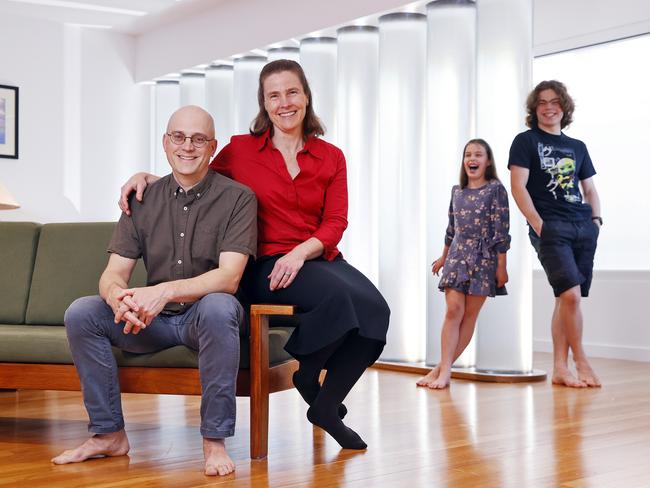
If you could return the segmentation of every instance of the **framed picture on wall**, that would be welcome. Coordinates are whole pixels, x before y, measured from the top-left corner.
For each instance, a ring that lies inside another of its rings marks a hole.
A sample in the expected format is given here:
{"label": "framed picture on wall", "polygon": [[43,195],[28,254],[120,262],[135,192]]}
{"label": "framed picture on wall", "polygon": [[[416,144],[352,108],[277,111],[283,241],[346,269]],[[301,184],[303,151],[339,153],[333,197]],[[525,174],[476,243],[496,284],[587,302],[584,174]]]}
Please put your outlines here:
{"label": "framed picture on wall", "polygon": [[0,158],[7,158],[18,159],[18,144],[19,140],[18,136],[19,118],[18,120],[19,98],[19,91],[18,87],[0,85]]}

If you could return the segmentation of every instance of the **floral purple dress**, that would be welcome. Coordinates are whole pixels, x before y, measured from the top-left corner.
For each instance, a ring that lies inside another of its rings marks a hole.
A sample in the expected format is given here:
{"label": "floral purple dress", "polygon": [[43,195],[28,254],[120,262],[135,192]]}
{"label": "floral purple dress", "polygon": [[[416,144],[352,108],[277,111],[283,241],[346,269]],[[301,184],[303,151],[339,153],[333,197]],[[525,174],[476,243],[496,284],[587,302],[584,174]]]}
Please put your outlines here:
{"label": "floral purple dress", "polygon": [[451,288],[468,295],[491,296],[507,294],[505,287],[496,288],[497,254],[506,252],[510,248],[508,195],[506,190],[498,180],[490,180],[486,185],[475,189],[467,188],[462,189],[457,185],[452,188],[449,216],[449,223],[446,231],[445,242],[449,249],[439,286],[440,290]]}

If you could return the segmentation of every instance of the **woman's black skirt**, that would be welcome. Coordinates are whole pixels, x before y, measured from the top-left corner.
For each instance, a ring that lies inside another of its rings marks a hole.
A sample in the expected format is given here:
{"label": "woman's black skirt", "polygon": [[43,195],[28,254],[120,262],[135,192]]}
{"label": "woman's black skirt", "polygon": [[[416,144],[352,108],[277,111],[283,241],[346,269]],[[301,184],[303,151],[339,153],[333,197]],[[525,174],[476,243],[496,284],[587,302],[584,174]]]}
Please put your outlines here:
{"label": "woman's black skirt", "polygon": [[340,257],[328,262],[322,258],[306,261],[293,282],[288,288],[272,291],[268,288],[270,281],[268,277],[280,255],[274,255],[260,258],[248,266],[242,281],[242,285],[247,299],[254,303],[290,304],[296,306],[299,324],[284,348],[293,356],[299,359],[333,343],[354,330],[362,337],[378,341],[383,345],[378,348],[377,358],[385,345],[390,313],[389,308],[384,298],[370,280]]}

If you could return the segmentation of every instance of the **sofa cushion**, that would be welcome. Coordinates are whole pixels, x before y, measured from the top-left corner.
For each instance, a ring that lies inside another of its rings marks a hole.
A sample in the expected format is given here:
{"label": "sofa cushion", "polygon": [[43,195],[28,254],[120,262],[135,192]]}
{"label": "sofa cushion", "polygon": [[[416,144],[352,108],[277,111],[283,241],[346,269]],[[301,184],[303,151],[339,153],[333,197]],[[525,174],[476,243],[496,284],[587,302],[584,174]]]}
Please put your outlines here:
{"label": "sofa cushion", "polygon": [[39,224],[28,222],[0,222],[0,261],[2,268],[0,275],[0,323],[11,323],[22,324],[25,319],[25,311],[27,306],[30,286],[40,228]]}
{"label": "sofa cushion", "polygon": [[[116,223],[104,222],[102,223],[68,223],[46,224],[42,226],[37,251],[25,320],[26,324],[53,325],[62,325],[65,309],[78,297],[98,294],[98,281],[109,259],[106,249]],[[146,283],[144,268],[140,260],[131,282],[131,286],[140,286]]]}
{"label": "sofa cushion", "polygon": [[[53,327],[49,325],[33,325],[29,327],[22,325],[0,325],[0,362],[34,363],[47,364],[73,364],[66,336],[64,327]],[[136,354],[125,352],[113,347],[113,351],[119,366],[174,367],[198,367],[198,357],[196,352],[184,346],[177,346],[154,353],[146,354]],[[291,359],[290,355],[283,349],[293,329],[288,327],[275,327],[270,329],[269,338],[269,364],[274,365]],[[248,370],[249,358],[248,341],[241,340],[240,368]]]}

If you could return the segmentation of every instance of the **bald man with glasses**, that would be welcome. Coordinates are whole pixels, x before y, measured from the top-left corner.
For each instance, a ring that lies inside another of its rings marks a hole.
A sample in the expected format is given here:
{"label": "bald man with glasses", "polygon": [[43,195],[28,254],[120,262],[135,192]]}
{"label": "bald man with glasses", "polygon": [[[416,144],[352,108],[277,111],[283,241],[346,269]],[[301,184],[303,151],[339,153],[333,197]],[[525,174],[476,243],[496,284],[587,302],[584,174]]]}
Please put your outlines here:
{"label": "bald man with glasses", "polygon": [[[242,307],[234,296],[249,258],[256,254],[256,198],[250,189],[208,169],[217,146],[212,117],[200,107],[186,106],[172,114],[162,141],[172,172],[146,188],[146,199],[130,201],[129,214],[122,214],[108,247],[109,261],[99,281],[100,295],[80,298],[71,304],[65,315],[65,324],[72,355],[80,377],[85,405],[89,415],[89,432],[94,435],[78,447],[64,452],[51,461],[56,464],[80,462],[92,457],[126,455],[129,449],[120,398],[117,366],[111,350],[112,346],[134,353],[149,353],[179,345],[198,351],[202,391],[201,406],[201,425],[206,475],[227,475],[236,469],[225,448],[225,439],[234,435],[236,378],[239,364],[239,328],[245,315]],[[147,272],[147,287],[128,289],[128,282],[140,256],[144,261]]]}

